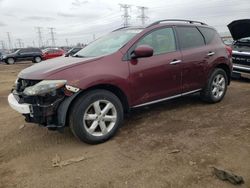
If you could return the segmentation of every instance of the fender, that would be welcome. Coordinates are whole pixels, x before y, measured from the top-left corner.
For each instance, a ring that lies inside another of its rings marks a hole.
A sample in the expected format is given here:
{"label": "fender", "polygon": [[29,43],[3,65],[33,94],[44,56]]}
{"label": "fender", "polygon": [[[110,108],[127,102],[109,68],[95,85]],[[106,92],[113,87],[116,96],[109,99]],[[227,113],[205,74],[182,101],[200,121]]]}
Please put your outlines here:
{"label": "fender", "polygon": [[57,117],[58,125],[56,126],[61,127],[65,127],[66,120],[67,116],[67,114],[69,107],[72,102],[81,92],[81,90],[80,90],[76,93],[75,93],[71,96],[64,100],[63,101],[59,106],[57,110]]}

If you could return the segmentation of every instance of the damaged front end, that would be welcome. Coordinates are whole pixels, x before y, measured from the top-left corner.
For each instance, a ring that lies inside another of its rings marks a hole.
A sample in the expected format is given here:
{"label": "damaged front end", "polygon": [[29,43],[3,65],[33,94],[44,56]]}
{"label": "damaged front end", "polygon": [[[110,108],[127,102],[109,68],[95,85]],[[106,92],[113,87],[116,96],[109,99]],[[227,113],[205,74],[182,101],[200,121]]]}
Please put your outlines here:
{"label": "damaged front end", "polygon": [[[10,95],[8,100],[11,107],[24,115],[27,122],[36,123],[40,125],[48,128],[52,130],[57,130],[63,128],[65,124],[67,112],[70,103],[77,94],[79,89],[76,88],[72,89],[68,85],[66,88],[66,80],[33,80],[23,79],[19,78],[16,82],[11,94]],[[26,110],[22,111],[21,107]]]}

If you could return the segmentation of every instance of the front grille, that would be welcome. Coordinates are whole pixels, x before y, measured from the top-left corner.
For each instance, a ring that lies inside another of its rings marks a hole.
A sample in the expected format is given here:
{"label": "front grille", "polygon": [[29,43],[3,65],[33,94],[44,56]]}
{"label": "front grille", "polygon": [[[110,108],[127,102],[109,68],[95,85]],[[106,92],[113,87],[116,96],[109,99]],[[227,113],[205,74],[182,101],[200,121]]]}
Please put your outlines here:
{"label": "front grille", "polygon": [[23,92],[26,87],[29,87],[34,85],[41,81],[42,80],[34,80],[22,79],[18,79],[16,84],[16,88],[15,88],[18,93],[21,92]]}
{"label": "front grille", "polygon": [[233,54],[232,59],[234,64],[245,65],[250,66],[250,56],[244,55]]}

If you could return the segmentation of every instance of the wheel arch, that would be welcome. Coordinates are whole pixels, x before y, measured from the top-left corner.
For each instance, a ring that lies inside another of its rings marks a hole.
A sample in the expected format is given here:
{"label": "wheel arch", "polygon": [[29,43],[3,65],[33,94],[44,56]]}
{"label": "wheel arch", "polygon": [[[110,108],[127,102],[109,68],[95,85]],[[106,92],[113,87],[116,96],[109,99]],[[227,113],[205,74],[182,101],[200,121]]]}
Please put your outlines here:
{"label": "wheel arch", "polygon": [[74,104],[77,99],[89,91],[91,91],[97,89],[101,89],[109,91],[116,95],[120,100],[121,102],[125,113],[128,113],[129,111],[129,104],[128,99],[124,92],[118,87],[114,85],[110,84],[97,84],[99,85],[95,85],[83,90],[81,90],[69,98],[64,101],[59,107],[57,111],[58,117],[58,125],[63,127],[69,123],[69,115]]}
{"label": "wheel arch", "polygon": [[222,64],[218,64],[215,68],[219,68],[223,69],[226,73],[228,78],[228,85],[230,85],[231,79],[231,70],[229,66],[227,64],[221,63]]}

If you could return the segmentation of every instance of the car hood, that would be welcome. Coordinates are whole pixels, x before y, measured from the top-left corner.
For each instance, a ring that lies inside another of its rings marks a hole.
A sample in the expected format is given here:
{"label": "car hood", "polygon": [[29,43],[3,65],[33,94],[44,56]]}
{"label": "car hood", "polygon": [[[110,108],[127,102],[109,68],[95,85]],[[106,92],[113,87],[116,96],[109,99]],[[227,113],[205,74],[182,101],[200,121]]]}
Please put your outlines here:
{"label": "car hood", "polygon": [[228,25],[229,30],[234,40],[238,40],[243,38],[250,37],[250,19],[244,19],[240,20],[236,20],[232,22]]}
{"label": "car hood", "polygon": [[9,57],[13,57],[17,54],[15,53],[6,53],[8,54],[3,54],[3,56]]}
{"label": "car hood", "polygon": [[102,57],[97,58],[95,57],[87,58],[67,57],[60,57],[58,58],[51,59],[49,60],[43,61],[39,63],[29,67],[23,70],[19,73],[18,77],[23,79],[38,80],[42,80],[51,75],[68,68],[79,65],[85,63],[91,62],[101,58]]}

